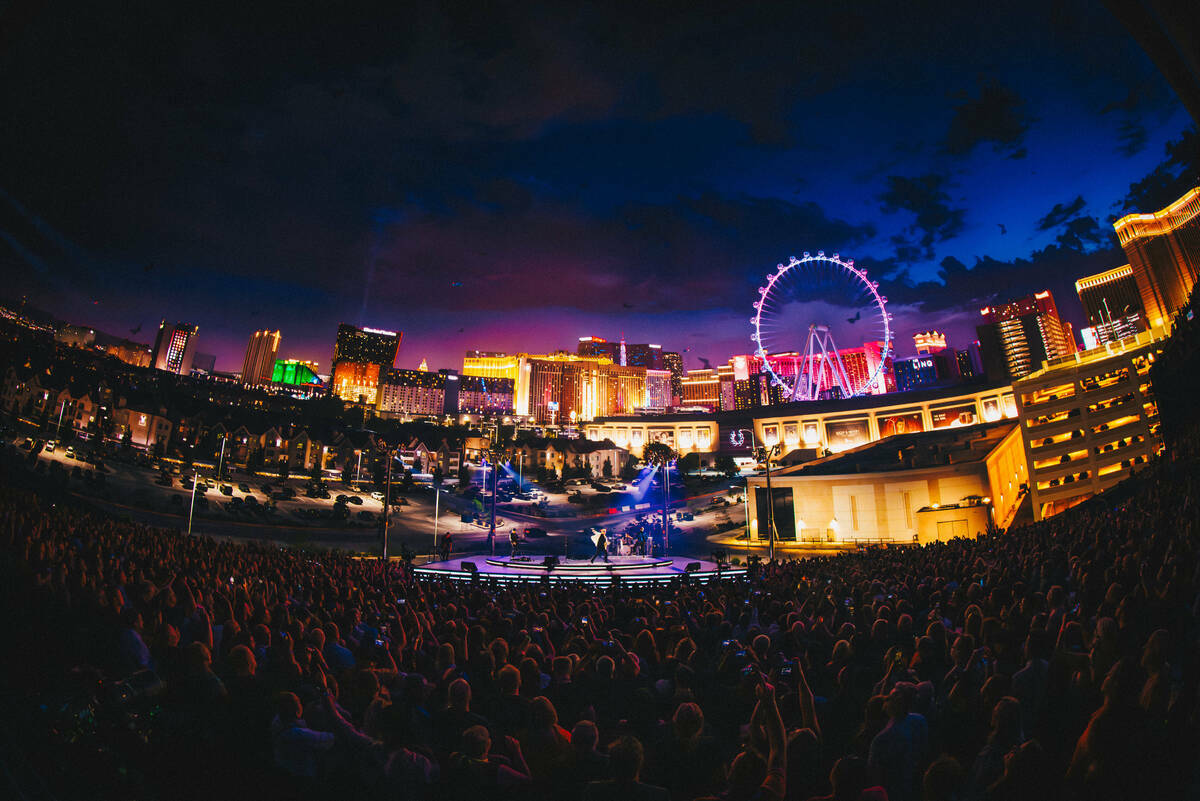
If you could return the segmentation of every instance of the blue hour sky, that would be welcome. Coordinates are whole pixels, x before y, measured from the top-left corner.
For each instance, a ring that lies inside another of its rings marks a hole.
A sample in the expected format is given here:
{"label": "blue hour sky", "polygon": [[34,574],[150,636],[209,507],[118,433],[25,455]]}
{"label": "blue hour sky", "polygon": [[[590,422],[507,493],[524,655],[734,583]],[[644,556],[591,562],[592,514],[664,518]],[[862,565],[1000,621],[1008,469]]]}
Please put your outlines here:
{"label": "blue hour sky", "polygon": [[0,260],[9,299],[23,298],[72,321],[145,340],[160,316],[200,324],[200,349],[218,355],[217,369],[237,370],[251,330],[281,328],[282,354],[328,363],[338,321],[405,331],[401,366],[459,367],[465,349],[539,351],[570,347],[586,333],[686,350],[688,368],[750,350],[748,318],[761,276],[794,253],[834,250],[867,266],[891,301],[899,356],[912,354],[911,332],[939,326],[960,346],[971,340],[980,305],[1048,287],[1077,327],[1083,318],[1071,287],[1078,276],[1124,263],[1111,235],[1112,217],[1156,203],[1196,177],[1195,139],[1187,113],[1137,44],[1098,3],[1063,0],[996,4],[712,4],[419,3],[308,12],[269,2],[227,6],[135,3],[118,13],[91,5],[19,6],[0,52]]}

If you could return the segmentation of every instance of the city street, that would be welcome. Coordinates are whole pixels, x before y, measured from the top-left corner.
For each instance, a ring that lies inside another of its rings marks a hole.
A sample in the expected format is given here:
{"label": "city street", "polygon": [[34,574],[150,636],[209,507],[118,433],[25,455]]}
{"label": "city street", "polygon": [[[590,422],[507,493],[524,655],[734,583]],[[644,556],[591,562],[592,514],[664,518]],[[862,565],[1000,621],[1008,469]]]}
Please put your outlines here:
{"label": "city street", "polygon": [[[290,477],[286,482],[274,477],[233,473],[223,483],[232,487],[231,496],[220,493],[211,468],[197,467],[202,483],[197,487],[192,532],[222,538],[265,541],[319,548],[337,548],[377,555],[380,547],[382,502],[364,489],[356,491],[337,482],[328,482],[329,499],[306,496],[307,477]],[[533,508],[529,502],[498,503],[495,553],[509,552],[509,533],[515,526],[522,535],[522,549],[527,553],[571,555],[590,553],[592,530],[604,528],[612,538],[640,519],[661,520],[661,505],[638,504],[638,508],[615,512],[569,503],[567,492],[547,492],[543,515],[516,510]],[[105,462],[103,487],[80,479],[70,479],[72,491],[147,524],[186,529],[192,494],[190,476],[171,475],[171,487],[163,486],[159,469],[127,462]],[[671,553],[708,556],[718,525],[745,524],[743,503],[722,504],[729,490],[715,490],[689,498],[683,508],[672,495]],[[434,491],[427,479],[417,475],[414,489],[404,495],[393,485],[393,512],[389,529],[389,554],[398,555],[405,547],[422,559],[435,553]],[[454,553],[478,553],[487,550],[491,505],[456,493],[450,481],[438,491],[436,538],[452,533]],[[43,449],[37,456],[48,472],[54,462],[70,475],[77,467],[81,474],[96,469],[91,463],[68,455],[68,446],[59,446],[52,452]],[[296,493],[291,499],[273,501],[275,512],[250,513],[253,504],[264,508],[270,500],[261,488],[269,481],[277,490],[286,486]],[[331,519],[338,495],[357,496],[362,504],[349,504],[350,519],[339,521]],[[568,488],[589,496],[603,494],[588,484]],[[11,443],[18,455],[28,455],[23,436]],[[546,531],[546,536],[525,537],[523,532],[530,528]],[[83,457],[88,443],[75,442],[76,456]],[[693,515],[693,520],[679,520],[676,513],[687,510]],[[464,512],[474,517],[476,522],[463,522]]]}

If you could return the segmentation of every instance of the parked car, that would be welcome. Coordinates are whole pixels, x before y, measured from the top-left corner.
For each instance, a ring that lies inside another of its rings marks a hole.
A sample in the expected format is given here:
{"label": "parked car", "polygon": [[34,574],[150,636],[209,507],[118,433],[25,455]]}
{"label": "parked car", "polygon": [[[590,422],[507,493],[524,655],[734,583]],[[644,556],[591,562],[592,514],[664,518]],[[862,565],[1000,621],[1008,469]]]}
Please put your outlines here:
{"label": "parked car", "polygon": [[241,483],[237,486],[239,491],[245,494],[250,494],[251,490],[247,483]]}
{"label": "parked car", "polygon": [[233,486],[229,484],[224,484],[220,486],[220,490],[221,494],[228,496],[233,496]]}
{"label": "parked car", "polygon": [[543,538],[548,536],[548,533],[545,529],[537,527],[527,527],[524,531],[524,536],[527,538]]}
{"label": "parked car", "polygon": [[58,443],[54,440],[50,440],[45,443],[44,450],[47,452],[55,452]]}
{"label": "parked car", "polygon": [[602,493],[608,493],[612,491],[611,488],[606,485],[596,481],[594,481],[589,484],[596,491]]}
{"label": "parked car", "polygon": [[363,499],[358,496],[352,495],[347,497],[347,501],[349,504],[358,505],[363,505]]}
{"label": "parked car", "polygon": [[384,498],[384,493],[380,491],[371,491],[371,497],[375,500],[382,501]]}

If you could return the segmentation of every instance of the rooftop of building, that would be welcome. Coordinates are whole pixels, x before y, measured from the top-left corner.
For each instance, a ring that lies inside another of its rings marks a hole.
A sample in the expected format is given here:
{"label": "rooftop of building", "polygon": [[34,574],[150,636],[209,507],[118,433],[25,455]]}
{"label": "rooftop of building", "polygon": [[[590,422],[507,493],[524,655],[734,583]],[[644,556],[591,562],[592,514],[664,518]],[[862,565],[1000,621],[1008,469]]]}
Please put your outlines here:
{"label": "rooftop of building", "polygon": [[634,415],[600,417],[590,422],[592,426],[636,422],[645,424],[714,421],[722,425],[736,422],[743,424],[752,419],[813,416],[833,413],[863,411],[877,408],[910,406],[991,390],[997,391],[1009,389],[1009,383],[974,381],[930,388],[923,388],[906,392],[893,392],[880,395],[870,395],[838,400],[799,401],[743,410]]}
{"label": "rooftop of building", "polygon": [[1128,355],[1169,337],[1170,331],[1164,326],[1156,326],[1146,331],[1138,332],[1135,336],[1098,346],[1089,350],[1078,350],[1074,354],[1043,363],[1041,368],[1021,378],[1018,383],[1025,384],[1042,379],[1052,373],[1090,367],[1103,361]]}
{"label": "rooftop of building", "polygon": [[1122,246],[1135,239],[1169,233],[1200,215],[1200,187],[1194,187],[1165,208],[1155,212],[1127,214],[1112,224]]}
{"label": "rooftop of building", "polygon": [[796,476],[858,474],[918,469],[979,462],[988,456],[995,448],[1017,425],[1017,421],[1006,420],[970,426],[955,427],[889,437],[802,465],[781,469],[778,474]]}

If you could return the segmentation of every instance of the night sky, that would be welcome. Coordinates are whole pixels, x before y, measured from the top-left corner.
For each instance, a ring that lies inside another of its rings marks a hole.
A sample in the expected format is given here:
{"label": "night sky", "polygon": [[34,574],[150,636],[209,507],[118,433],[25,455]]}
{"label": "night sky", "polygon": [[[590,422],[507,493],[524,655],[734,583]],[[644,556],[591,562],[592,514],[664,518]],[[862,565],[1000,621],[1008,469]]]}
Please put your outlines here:
{"label": "night sky", "polygon": [[257,327],[283,330],[281,355],[317,360],[327,370],[338,321],[405,331],[400,366],[459,367],[465,349],[540,351],[571,347],[585,333],[685,350],[688,368],[749,351],[751,303],[766,271],[802,251],[836,251],[869,266],[890,299],[900,356],[912,354],[911,332],[939,326],[960,346],[973,338],[980,305],[1049,287],[1069,320],[1082,322],[1073,279],[1125,262],[1111,235],[1111,219],[1144,199],[1136,182],[1183,169],[1167,151],[1191,122],[1146,55],[1099,3],[1041,1],[1022,3],[757,3],[707,7],[697,3],[395,3],[376,9],[322,3],[329,16],[309,16],[302,4],[137,2],[117,5],[16,2],[0,10],[0,267],[6,277],[0,296],[32,303],[71,321],[149,342],[160,316],[200,325],[199,350],[216,354],[218,370],[239,370],[247,337]]}

